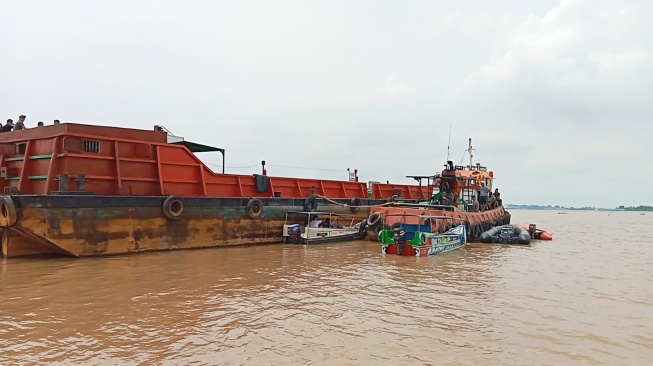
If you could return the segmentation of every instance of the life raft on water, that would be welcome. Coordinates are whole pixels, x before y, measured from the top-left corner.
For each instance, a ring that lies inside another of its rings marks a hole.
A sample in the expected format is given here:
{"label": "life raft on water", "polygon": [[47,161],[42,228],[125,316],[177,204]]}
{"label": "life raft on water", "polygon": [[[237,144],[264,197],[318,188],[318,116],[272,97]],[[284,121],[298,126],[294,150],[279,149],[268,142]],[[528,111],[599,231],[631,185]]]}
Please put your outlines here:
{"label": "life raft on water", "polygon": [[531,243],[531,237],[529,231],[521,227],[513,225],[500,225],[492,228],[482,233],[479,240],[483,243],[491,243],[514,244],[521,244],[526,245]]}

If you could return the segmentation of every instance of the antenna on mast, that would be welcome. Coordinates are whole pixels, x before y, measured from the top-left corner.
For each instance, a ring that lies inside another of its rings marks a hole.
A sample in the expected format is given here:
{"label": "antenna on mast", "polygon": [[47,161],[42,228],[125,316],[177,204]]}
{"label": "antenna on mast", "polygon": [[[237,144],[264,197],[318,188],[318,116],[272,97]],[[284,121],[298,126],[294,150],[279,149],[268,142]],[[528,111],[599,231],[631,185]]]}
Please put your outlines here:
{"label": "antenna on mast", "polygon": [[447,159],[445,160],[449,161],[450,142],[452,126],[452,122],[450,122],[450,128],[448,141],[447,152]]}

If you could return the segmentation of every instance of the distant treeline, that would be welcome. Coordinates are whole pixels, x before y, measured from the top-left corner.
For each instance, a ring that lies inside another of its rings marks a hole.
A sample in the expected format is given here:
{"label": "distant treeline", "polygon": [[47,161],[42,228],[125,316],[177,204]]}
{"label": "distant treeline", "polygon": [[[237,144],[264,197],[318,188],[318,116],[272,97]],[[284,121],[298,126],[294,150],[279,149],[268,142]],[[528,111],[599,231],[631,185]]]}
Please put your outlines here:
{"label": "distant treeline", "polygon": [[643,206],[641,205],[637,207],[628,207],[620,206],[616,209],[622,209],[626,211],[653,211],[653,207],[651,206]]}
{"label": "distant treeline", "polygon": [[539,205],[526,205],[506,204],[504,208],[511,209],[518,209],[541,210],[595,210],[595,207],[578,207],[580,208],[572,207],[568,207],[556,205],[555,206],[549,205],[545,206]]}

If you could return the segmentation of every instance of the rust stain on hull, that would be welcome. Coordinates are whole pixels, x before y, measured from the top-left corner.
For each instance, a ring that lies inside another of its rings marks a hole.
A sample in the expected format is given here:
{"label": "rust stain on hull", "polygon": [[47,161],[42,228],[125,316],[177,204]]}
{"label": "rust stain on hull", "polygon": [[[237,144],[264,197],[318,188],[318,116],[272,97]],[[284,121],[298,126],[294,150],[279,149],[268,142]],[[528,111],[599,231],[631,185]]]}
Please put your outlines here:
{"label": "rust stain on hull", "polygon": [[[160,207],[146,207],[58,208],[41,206],[17,208],[18,220],[14,226],[2,228],[3,242],[3,256],[13,257],[50,254],[82,257],[123,254],[147,251],[174,250],[251,244],[280,243],[286,211],[299,209],[291,206],[266,206],[261,217],[252,219],[248,217],[243,207],[186,207],[186,211],[179,219],[173,220],[164,216]],[[360,221],[369,215],[369,210],[362,209],[355,214]],[[348,212],[346,208],[334,206],[331,211]]]}

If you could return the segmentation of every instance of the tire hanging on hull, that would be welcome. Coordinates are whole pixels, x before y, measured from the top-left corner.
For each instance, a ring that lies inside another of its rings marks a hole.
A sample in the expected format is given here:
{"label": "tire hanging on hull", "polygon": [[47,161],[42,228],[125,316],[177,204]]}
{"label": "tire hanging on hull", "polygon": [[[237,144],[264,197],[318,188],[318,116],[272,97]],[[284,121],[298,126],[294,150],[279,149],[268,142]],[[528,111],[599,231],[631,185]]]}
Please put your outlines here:
{"label": "tire hanging on hull", "polygon": [[305,200],[303,207],[304,211],[311,212],[316,210],[318,206],[317,198],[315,196],[311,195]]}
{"label": "tire hanging on hull", "polygon": [[252,198],[254,199],[250,199],[246,206],[246,212],[248,217],[254,219],[258,218],[261,216],[263,209],[263,204],[261,200],[260,199],[256,199]]}
{"label": "tire hanging on hull", "polygon": [[9,227],[15,224],[17,220],[17,216],[15,206],[13,200],[10,196],[2,195],[4,196],[0,196],[0,227]]}
{"label": "tire hanging on hull", "polygon": [[177,196],[171,195],[166,198],[163,203],[162,208],[163,214],[168,218],[174,220],[181,218],[185,211],[185,204],[182,198]]}

